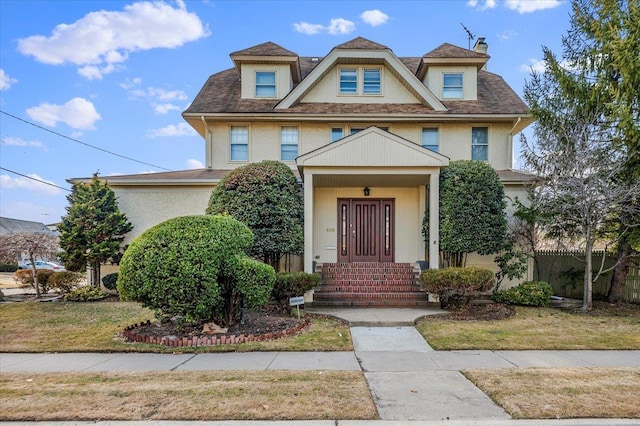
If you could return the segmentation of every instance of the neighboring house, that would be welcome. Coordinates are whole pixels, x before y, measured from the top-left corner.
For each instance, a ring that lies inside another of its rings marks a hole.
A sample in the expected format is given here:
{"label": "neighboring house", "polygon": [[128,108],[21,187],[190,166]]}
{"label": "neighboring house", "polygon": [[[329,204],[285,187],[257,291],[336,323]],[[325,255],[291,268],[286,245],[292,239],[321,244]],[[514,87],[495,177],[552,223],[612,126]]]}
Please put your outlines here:
{"label": "neighboring house", "polygon": [[32,234],[33,233],[45,233],[57,236],[59,234],[55,229],[51,230],[51,225],[46,225],[39,222],[22,220],[3,217],[0,217],[0,236],[22,233]]}
{"label": "neighboring house", "polygon": [[[499,173],[508,197],[525,194],[523,183],[531,177],[512,169],[513,137],[532,122],[526,105],[499,75],[487,71],[487,45],[481,37],[472,51],[445,43],[419,57],[397,57],[390,48],[359,37],[333,48],[325,57],[303,57],[270,42],[229,54],[235,67],[211,75],[182,117],[205,139],[206,169],[152,174],[108,177],[109,184],[119,198],[120,207],[135,227],[129,239],[162,220],[179,215],[204,213],[212,187],[230,170],[248,163],[269,159],[283,161],[299,174],[304,189],[305,249],[302,268],[312,272],[318,265],[368,263],[372,269],[380,262],[407,264],[426,259],[432,268],[437,268],[439,251],[438,190],[440,171],[453,160],[470,159],[488,162]],[[429,239],[426,246],[420,231],[425,211],[430,217]],[[491,265],[493,257],[470,256],[468,264]]]}

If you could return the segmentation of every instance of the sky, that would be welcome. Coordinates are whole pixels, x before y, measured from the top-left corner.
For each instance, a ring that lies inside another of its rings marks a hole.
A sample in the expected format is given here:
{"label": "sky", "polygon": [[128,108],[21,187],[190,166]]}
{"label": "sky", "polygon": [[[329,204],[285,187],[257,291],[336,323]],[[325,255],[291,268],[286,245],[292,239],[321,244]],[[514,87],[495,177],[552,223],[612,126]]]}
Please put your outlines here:
{"label": "sky", "polygon": [[69,178],[155,172],[203,168],[205,143],[180,117],[210,75],[232,67],[229,53],[271,41],[302,56],[326,56],[334,46],[360,36],[389,47],[398,56],[421,56],[445,42],[469,48],[469,35],[486,38],[490,57],[487,70],[500,74],[519,95],[533,68],[540,71],[543,45],[560,54],[562,37],[569,27],[570,3],[563,0],[434,0],[412,1],[200,1],[0,0],[0,216],[53,224],[66,214]]}

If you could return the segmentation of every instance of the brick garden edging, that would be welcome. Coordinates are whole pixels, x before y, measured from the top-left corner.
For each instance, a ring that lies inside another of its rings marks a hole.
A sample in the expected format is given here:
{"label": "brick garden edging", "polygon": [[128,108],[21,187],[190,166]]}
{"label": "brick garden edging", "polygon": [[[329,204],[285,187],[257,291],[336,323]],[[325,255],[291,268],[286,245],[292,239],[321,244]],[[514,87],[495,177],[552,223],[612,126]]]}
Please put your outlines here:
{"label": "brick garden edging", "polygon": [[186,337],[170,336],[154,336],[136,332],[139,327],[152,324],[150,320],[143,323],[139,323],[126,327],[123,334],[126,340],[130,342],[162,345],[172,347],[189,347],[210,346],[264,341],[277,339],[294,335],[309,327],[310,322],[309,318],[305,318],[302,322],[291,328],[281,331],[255,335],[253,334],[224,334],[208,336],[190,336]]}

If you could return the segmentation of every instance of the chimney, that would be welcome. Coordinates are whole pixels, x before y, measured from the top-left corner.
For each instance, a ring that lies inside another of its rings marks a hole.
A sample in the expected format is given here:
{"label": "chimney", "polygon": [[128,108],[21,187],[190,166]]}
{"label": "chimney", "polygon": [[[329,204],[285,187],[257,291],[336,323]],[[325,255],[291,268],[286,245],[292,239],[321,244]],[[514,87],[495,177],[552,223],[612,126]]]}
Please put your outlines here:
{"label": "chimney", "polygon": [[[476,52],[481,53],[486,55],[488,50],[488,45],[485,41],[485,37],[479,37],[476,42],[473,50]],[[482,66],[482,70],[486,70],[486,63]]]}

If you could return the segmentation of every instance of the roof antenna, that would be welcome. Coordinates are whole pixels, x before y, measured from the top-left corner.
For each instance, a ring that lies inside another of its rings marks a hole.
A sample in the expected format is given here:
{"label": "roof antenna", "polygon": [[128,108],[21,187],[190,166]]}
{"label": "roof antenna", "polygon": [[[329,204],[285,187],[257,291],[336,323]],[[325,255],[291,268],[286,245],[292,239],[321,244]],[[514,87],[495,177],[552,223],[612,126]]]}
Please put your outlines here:
{"label": "roof antenna", "polygon": [[468,48],[470,51],[470,46],[471,42],[475,37],[475,36],[462,22],[461,24],[463,28],[466,32],[468,36]]}

